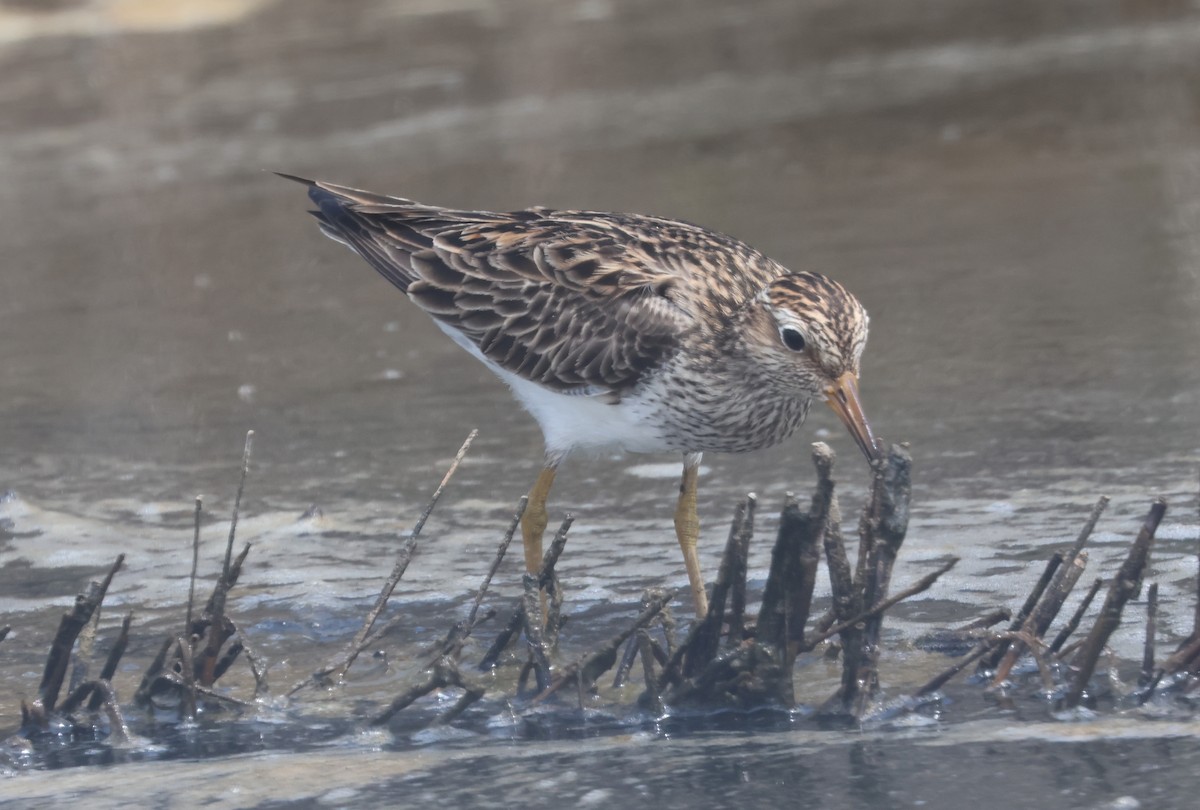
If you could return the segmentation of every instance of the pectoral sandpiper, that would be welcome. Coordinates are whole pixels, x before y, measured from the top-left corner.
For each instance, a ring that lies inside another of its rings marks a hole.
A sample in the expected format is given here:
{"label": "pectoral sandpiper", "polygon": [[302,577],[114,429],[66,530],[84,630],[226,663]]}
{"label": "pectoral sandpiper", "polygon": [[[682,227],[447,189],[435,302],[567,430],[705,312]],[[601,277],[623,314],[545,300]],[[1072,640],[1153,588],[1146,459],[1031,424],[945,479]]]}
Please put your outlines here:
{"label": "pectoral sandpiper", "polygon": [[868,315],[858,300],[836,281],[810,272],[792,272],[738,240],[683,222],[648,216],[535,208],[510,213],[452,210],[332,184],[289,177],[307,185],[323,233],[354,250],[436,322],[446,334],[500,377],[539,423],[545,438],[544,466],[532,488],[522,522],[526,567],[533,573],[540,567],[547,517],[546,500],[560,462],[574,449],[618,448],[633,452],[682,452],[683,476],[674,520],[698,616],[706,614],[707,600],[698,559],[697,476],[702,452],[747,452],[779,444],[801,425],[814,398],[822,398],[835,410],[868,460],[880,452],[859,401],[857,382],[868,329]]}

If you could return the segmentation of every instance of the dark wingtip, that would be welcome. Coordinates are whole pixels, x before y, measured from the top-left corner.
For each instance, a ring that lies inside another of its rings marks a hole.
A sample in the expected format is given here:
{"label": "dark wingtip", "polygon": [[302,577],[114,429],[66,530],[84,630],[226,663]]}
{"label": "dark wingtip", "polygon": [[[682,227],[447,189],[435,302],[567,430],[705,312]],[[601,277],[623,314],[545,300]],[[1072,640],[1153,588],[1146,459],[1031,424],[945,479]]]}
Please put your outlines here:
{"label": "dark wingtip", "polygon": [[272,172],[282,178],[289,180],[311,187],[316,186],[316,181],[298,176],[280,172]]}

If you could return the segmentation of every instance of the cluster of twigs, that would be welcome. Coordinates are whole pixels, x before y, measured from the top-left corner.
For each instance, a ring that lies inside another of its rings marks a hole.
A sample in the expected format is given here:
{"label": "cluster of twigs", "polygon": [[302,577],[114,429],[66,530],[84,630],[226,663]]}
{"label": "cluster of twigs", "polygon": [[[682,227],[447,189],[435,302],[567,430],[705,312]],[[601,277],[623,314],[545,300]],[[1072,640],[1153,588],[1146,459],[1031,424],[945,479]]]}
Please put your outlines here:
{"label": "cluster of twigs", "polygon": [[[736,510],[708,611],[680,642],[669,606],[676,594],[662,589],[647,590],[638,615],[606,641],[573,661],[559,661],[558,643],[564,622],[564,591],[556,569],[574,519],[563,519],[536,575],[528,575],[480,661],[466,664],[464,657],[480,625],[501,615],[499,609],[482,609],[492,581],[507,552],[527,502],[521,498],[466,616],[417,658],[419,674],[395,698],[366,718],[369,725],[384,725],[421,698],[439,690],[457,689],[458,700],[431,722],[448,723],[486,695],[489,681],[478,673],[498,667],[523,636],[516,659],[521,665],[514,706],[529,707],[572,693],[582,707],[601,676],[615,666],[614,687],[626,684],[639,657],[645,687],[639,703],[658,716],[672,708],[794,707],[793,671],[798,657],[827,643],[842,657],[842,675],[836,691],[820,706],[821,715],[863,720],[878,700],[882,624],[887,609],[929,588],[959,560],[952,558],[907,588],[889,595],[895,561],[905,538],[909,513],[911,456],[899,445],[874,465],[871,494],[858,524],[859,541],[853,565],[843,534],[833,472],[834,452],[819,442],[812,452],[819,482],[807,510],[789,493],[782,512],[758,614],[747,611],[747,569],[758,502],[751,494]],[[1073,615],[1049,642],[1046,636],[1088,564],[1087,542],[1109,499],[1101,497],[1072,548],[1055,554],[1007,630],[989,630],[1009,614],[999,610],[951,634],[971,646],[953,665],[898,703],[910,710],[937,698],[945,684],[974,664],[1002,696],[1026,656],[1034,662],[1046,691],[1060,706],[1072,708],[1090,700],[1094,671],[1130,600],[1138,596],[1155,532],[1167,505],[1155,501],[1085,638],[1069,644],[1104,582],[1096,579]],[[267,692],[266,671],[227,612],[228,594],[238,580],[250,546],[233,556],[235,536],[253,433],[247,437],[222,571],[204,609],[194,610],[202,501],[196,499],[191,584],[183,630],[165,639],[135,694],[135,706],[175,710],[181,722],[192,721],[201,705],[251,705],[213,687],[243,654],[255,679],[254,699]],[[117,742],[130,737],[111,679],[128,643],[132,615],[127,615],[98,676],[90,677],[88,666],[103,599],[124,558],[120,556],[104,578],[79,596],[52,643],[37,698],[23,706],[23,733],[34,740],[58,725],[94,732],[103,716]],[[472,430],[400,548],[393,568],[355,636],[337,656],[288,691],[293,700],[306,690],[334,688],[346,680],[355,661],[405,619],[401,615],[379,625],[388,602],[417,551],[422,529],[476,436]],[[1145,653],[1136,698],[1140,704],[1156,694],[1192,692],[1200,682],[1200,576],[1194,630],[1162,664],[1155,664],[1157,585],[1149,588]],[[814,620],[812,600],[823,558],[833,595],[830,609]],[[66,700],[58,701],[77,642],[78,650]]]}
{"label": "cluster of twigs", "polygon": [[[196,498],[191,579],[183,632],[167,637],[144,676],[134,698],[136,706],[177,707],[179,719],[188,722],[196,717],[198,697],[243,706],[249,702],[214,690],[214,685],[244,652],[256,682],[255,697],[266,690],[265,669],[253,655],[226,610],[227,594],[236,583],[250,548],[248,543],[236,558],[232,557],[239,511],[249,463],[254,432],[247,433],[242,468],[222,571],[204,610],[195,616],[194,603],[202,507],[201,498]],[[117,742],[129,741],[130,735],[112,679],[128,645],[133,613],[128,613],[97,677],[90,677],[90,663],[104,599],[125,558],[122,553],[101,580],[91,582],[85,592],[77,597],[73,609],[63,616],[48,655],[37,698],[22,704],[22,735],[34,739],[51,734],[90,737],[96,733],[100,712],[108,718],[108,734]],[[58,702],[72,658],[74,662],[67,698]]]}
{"label": "cluster of twigs", "polygon": [[[790,494],[785,501],[760,610],[752,623],[746,615],[747,556],[753,531],[756,500],[752,495],[737,509],[707,615],[695,625],[686,640],[667,658],[660,675],[649,682],[649,705],[746,708],[764,705],[794,706],[793,670],[797,656],[839,636],[843,665],[841,685],[823,706],[823,714],[861,717],[878,689],[879,642],[884,613],[892,606],[927,589],[958,561],[954,558],[902,592],[888,596],[895,559],[907,532],[911,460],[906,448],[894,445],[886,459],[875,464],[871,496],[860,521],[857,561],[852,569],[840,525],[840,514],[832,472],[835,455],[826,444],[817,443],[813,455],[818,474],[818,487],[806,512]],[[821,556],[826,559],[833,597],[833,609],[808,628]]]}
{"label": "cluster of twigs", "polygon": [[[973,650],[951,668],[916,693],[920,698],[934,693],[970,664],[979,661],[977,669],[995,693],[1006,699],[1017,663],[1028,655],[1036,668],[1044,694],[1057,708],[1074,709],[1086,703],[1094,703],[1098,688],[1093,676],[1113,632],[1119,627],[1127,604],[1139,597],[1155,534],[1168,506],[1162,498],[1154,500],[1117,574],[1108,583],[1107,595],[1086,636],[1069,644],[1096,596],[1105,586],[1103,578],[1094,579],[1074,613],[1051,639],[1047,634],[1090,561],[1085,545],[1110,499],[1101,496],[1074,543],[1067,551],[1054,553],[1012,624],[1005,631],[983,634]],[[1148,588],[1146,631],[1142,668],[1133,697],[1140,706],[1161,689],[1182,694],[1194,691],[1200,683],[1200,581],[1197,580],[1197,603],[1192,632],[1160,667],[1155,665],[1157,597],[1157,582]]]}

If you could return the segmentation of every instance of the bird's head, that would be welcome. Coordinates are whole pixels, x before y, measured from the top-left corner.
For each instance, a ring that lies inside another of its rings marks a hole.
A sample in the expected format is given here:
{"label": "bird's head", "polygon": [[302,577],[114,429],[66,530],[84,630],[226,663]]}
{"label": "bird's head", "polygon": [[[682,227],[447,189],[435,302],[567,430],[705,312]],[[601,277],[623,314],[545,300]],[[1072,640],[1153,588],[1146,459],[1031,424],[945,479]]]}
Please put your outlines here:
{"label": "bird's head", "polygon": [[872,461],[880,455],[873,433],[861,407],[857,387],[861,358],[868,335],[868,315],[858,300],[837,282],[817,274],[798,272],[779,276],[756,295],[746,312],[745,330],[747,347],[759,365],[766,368],[773,382],[789,394],[807,399],[821,398],[835,411],[867,458]]}

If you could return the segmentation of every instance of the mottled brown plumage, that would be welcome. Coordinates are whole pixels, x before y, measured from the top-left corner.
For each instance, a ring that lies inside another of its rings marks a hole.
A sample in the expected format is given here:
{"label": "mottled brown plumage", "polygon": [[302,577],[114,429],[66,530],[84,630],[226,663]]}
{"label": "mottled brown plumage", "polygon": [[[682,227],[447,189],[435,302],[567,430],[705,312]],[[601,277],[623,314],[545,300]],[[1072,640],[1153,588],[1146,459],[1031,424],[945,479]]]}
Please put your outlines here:
{"label": "mottled brown plumage", "polygon": [[324,233],[352,248],[437,322],[444,331],[503,378],[540,423],[546,438],[547,461],[524,527],[530,568],[539,560],[545,496],[557,465],[573,448],[613,446],[643,452],[674,450],[685,453],[684,493],[675,519],[699,610],[705,601],[695,556],[695,471],[702,451],[737,452],[762,448],[782,441],[802,423],[813,398],[823,397],[838,413],[867,457],[875,457],[875,442],[857,399],[857,378],[868,325],[865,309],[839,283],[814,273],[791,272],[740,241],[688,223],[648,216],[536,208],[509,213],[452,210],[321,182],[306,182]]}

